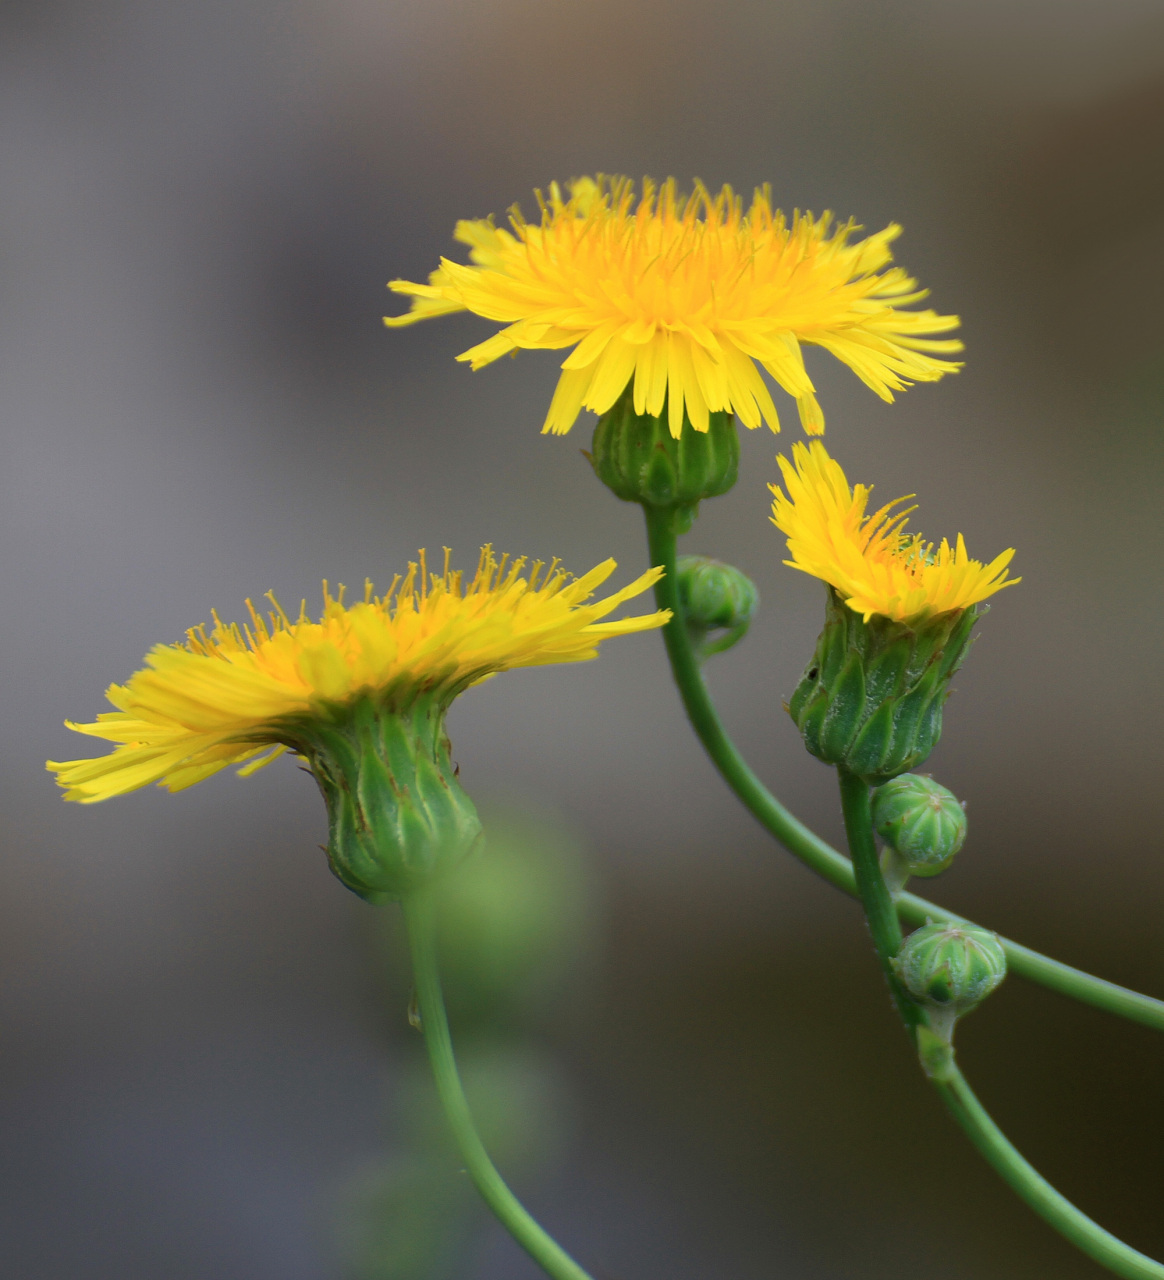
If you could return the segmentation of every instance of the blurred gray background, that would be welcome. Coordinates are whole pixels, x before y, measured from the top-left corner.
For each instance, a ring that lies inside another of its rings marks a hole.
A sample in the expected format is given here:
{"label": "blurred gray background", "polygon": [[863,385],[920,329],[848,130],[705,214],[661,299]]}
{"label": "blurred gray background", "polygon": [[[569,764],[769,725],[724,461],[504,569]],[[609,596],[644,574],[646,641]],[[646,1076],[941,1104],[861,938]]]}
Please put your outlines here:
{"label": "blurred gray background", "polygon": [[[452,357],[494,328],[467,316],[387,333],[388,278],[421,279],[452,246],[454,221],[533,205],[532,188],[593,171],[773,187],[777,203],[906,226],[897,255],[964,324],[966,371],[884,406],[828,358],[813,359],[833,453],[883,499],[917,492],[917,526],[935,537],[960,531],[983,559],[1012,544],[1023,585],[998,597],[951,704],[933,772],[970,804],[970,842],[934,896],[1017,938],[1138,988],[1164,995],[1160,668],[1164,371],[1164,12],[1158,0],[724,0],[302,0],[298,1],[9,0],[0,13],[0,316],[3,843],[0,894],[0,1275],[18,1280],[339,1280],[350,1275],[336,1226],[351,1179],[393,1153],[396,1066],[413,1053],[399,972],[389,980],[375,916],[326,873],[323,810],[311,782],[285,761],[245,782],[227,773],[177,797],[149,791],[93,808],[62,805],[41,761],[89,752],[60,722],[91,717],[152,644],[266,590],[315,602],[320,580],[386,582],[418,547],[450,545],[467,564],[482,541],[585,568],[613,553],[622,582],[646,566],[639,511],[614,500],[587,469],[588,421],[563,440],[537,434],[561,357],[529,352],[474,374]],[[597,1276],[635,1280],[1093,1277],[1100,1274],[1008,1196],[938,1108],[892,1018],[856,909],[778,850],[726,794],[686,728],[654,635],[611,643],[597,663],[506,675],[458,701],[450,725],[465,784],[485,803],[532,810],[581,845],[595,897],[592,971],[581,994],[527,1027],[573,1101],[573,1136],[557,1164],[516,1182],[532,1207]],[[1021,1148],[1091,1214],[1147,1252],[1162,1255],[1163,1038],[1014,981],[959,1032],[965,1068]],[[738,489],[706,507],[685,548],[731,559],[759,582],[763,609],[750,638],[711,673],[726,719],[758,770],[805,820],[839,839],[832,774],[807,756],[781,707],[809,654],[821,613],[820,585],[781,566],[783,541],[765,518],[776,449],[798,437],[789,403],[785,436],[747,433]],[[498,1231],[483,1230],[456,1273],[466,1280],[524,1280],[536,1271]]]}

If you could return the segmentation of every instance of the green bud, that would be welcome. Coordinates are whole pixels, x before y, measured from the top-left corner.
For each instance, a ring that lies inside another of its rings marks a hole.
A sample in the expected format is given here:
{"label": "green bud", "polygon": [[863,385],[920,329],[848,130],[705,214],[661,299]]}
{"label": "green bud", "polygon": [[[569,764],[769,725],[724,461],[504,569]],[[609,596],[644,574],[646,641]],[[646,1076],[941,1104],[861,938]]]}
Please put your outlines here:
{"label": "green bud", "polygon": [[[703,556],[680,556],[677,562],[677,585],[685,624],[697,653],[703,658],[729,649],[747,633],[759,597],[755,584],[739,570],[722,562]],[[725,633],[713,640],[707,639],[711,631],[721,631]]]}
{"label": "green bud", "polygon": [[371,901],[402,896],[467,858],[482,835],[476,809],[456,778],[444,725],[445,706],[433,697],[421,697],[401,709],[367,697],[290,721],[287,741],[304,757],[324,797],[329,818],[328,860],[333,872],[350,890]]}
{"label": "green bud", "polygon": [[739,440],[731,412],[711,412],[708,431],[696,432],[685,410],[681,434],[677,439],[670,433],[666,401],[659,416],[635,413],[632,382],[596,425],[590,460],[598,477],[621,499],[655,507],[674,509],[679,517],[679,532],[689,529],[702,499],[723,494],[732,488],[738,478]]}
{"label": "green bud", "polygon": [[877,834],[907,865],[911,874],[926,877],[936,875],[947,868],[964,843],[967,831],[966,813],[952,792],[927,776],[915,774],[903,774],[876,788],[871,797],[873,823]]}
{"label": "green bud", "polygon": [[842,765],[875,786],[923,763],[940,738],[943,706],[949,694],[949,682],[962,663],[970,643],[978,607],[948,612],[909,625],[873,614],[867,622],[845,605],[835,590],[829,586],[825,624],[812,659],[787,706],[811,754],[829,764]]}
{"label": "green bud", "polygon": [[907,937],[892,964],[898,977],[908,992],[928,1010],[931,1030],[949,1040],[955,1020],[970,1011],[995,990],[1005,977],[1007,969],[1006,954],[996,934],[980,927],[945,922],[927,925]]}

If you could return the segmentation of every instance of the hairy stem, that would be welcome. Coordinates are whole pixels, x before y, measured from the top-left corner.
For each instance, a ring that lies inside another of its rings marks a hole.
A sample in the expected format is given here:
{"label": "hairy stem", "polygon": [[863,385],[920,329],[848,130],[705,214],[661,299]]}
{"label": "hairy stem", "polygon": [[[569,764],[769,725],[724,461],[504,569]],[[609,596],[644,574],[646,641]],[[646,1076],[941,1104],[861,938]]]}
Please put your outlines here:
{"label": "hairy stem", "polygon": [[491,1160],[476,1130],[456,1066],[443,998],[436,953],[431,899],[422,891],[407,895],[402,901],[411,954],[421,1023],[439,1098],[467,1170],[483,1198],[503,1226],[545,1272],[556,1280],[592,1280],[588,1275],[527,1212],[502,1179]]}
{"label": "hairy stem", "polygon": [[[771,794],[746,763],[725,730],[710,697],[682,617],[675,576],[677,537],[673,512],[644,505],[651,564],[666,569],[655,590],[658,607],[672,610],[673,618],[662,631],[669,660],[689,720],[716,769],[752,815],[797,858],[836,887],[854,897],[859,896],[852,862],[798,820]],[[1002,937],[1010,971],[1070,997],[1159,1030],[1164,1030],[1164,1002],[1094,976]],[[911,893],[900,893],[895,900],[898,916],[909,923],[922,924],[928,919],[970,923],[965,917]]]}

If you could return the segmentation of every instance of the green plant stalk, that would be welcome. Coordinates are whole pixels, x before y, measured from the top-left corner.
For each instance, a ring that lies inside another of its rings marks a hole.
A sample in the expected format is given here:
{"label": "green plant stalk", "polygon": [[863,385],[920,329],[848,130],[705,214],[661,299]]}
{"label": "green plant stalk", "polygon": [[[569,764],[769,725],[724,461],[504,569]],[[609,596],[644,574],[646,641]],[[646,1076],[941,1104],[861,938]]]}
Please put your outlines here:
{"label": "green plant stalk", "polygon": [[882,875],[873,830],[869,789],[865,781],[839,765],[837,771],[840,784],[844,819],[858,894],[864,908],[867,923],[888,984],[902,1018],[911,1035],[924,1019],[918,1006],[903,987],[890,963],[901,948],[903,936],[895,905]]}
{"label": "green plant stalk", "polygon": [[984,1157],[1018,1196],[1068,1240],[1097,1262],[1127,1280],[1160,1280],[1164,1275],[1164,1266],[1121,1241],[1082,1213],[1038,1173],[1010,1142],[985,1110],[956,1066],[952,1066],[947,1080],[933,1082],[949,1110]]}
{"label": "green plant stalk", "polygon": [[504,1182],[487,1153],[474,1124],[455,1063],[439,975],[431,898],[421,889],[401,899],[408,936],[422,1028],[439,1098],[469,1175],[494,1215],[524,1250],[553,1280],[592,1280],[589,1276],[526,1211]]}
{"label": "green plant stalk", "polygon": [[[1083,1252],[1125,1280],[1164,1280],[1164,1266],[1134,1249],[1087,1217],[1040,1175],[1012,1145],[980,1103],[950,1056],[939,1078],[930,1078],[943,1100],[976,1147],[1014,1192],[1050,1225]],[[924,1012],[900,985],[890,963],[902,945],[902,933],[894,906],[880,869],[871,817],[869,787],[863,780],[839,766],[838,771],[845,825],[859,890],[874,945],[909,1034],[916,1042],[918,1027],[926,1022]]]}
{"label": "green plant stalk", "polygon": [[[657,606],[671,610],[674,615],[662,632],[674,678],[692,727],[721,776],[753,816],[798,859],[834,886],[854,897],[859,896],[852,862],[793,816],[765,787],[745,761],[726,732],[705,685],[699,663],[683,621],[675,581],[677,531],[671,510],[644,505],[651,565],[664,567],[665,574],[655,586]],[[1010,971],[1067,996],[1164,1032],[1164,1002],[1093,976],[1003,937]],[[921,897],[903,892],[894,898],[899,918],[915,925],[930,919],[972,924],[968,919]]]}

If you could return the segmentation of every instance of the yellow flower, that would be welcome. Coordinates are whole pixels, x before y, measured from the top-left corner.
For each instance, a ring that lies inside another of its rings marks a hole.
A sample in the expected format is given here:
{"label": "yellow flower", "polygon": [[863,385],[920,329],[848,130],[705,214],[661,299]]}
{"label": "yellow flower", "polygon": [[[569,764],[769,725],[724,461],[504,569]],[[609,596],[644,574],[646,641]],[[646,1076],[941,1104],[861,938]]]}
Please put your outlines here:
{"label": "yellow flower", "polygon": [[691,197],[680,196],[672,179],[658,190],[647,180],[636,208],[630,180],[600,177],[572,182],[568,201],[552,183],[539,225],[526,224],[516,207],[511,212],[512,233],[483,220],[458,222],[454,237],[470,246],[471,267],[444,259],[425,285],[392,280],[390,289],[414,297],[410,313],[384,319],[392,327],[465,309],[508,326],[458,357],[476,369],[520,348],[576,348],[565,361],[543,431],[567,433],[583,407],[604,414],[633,379],[634,411],[659,416],[667,403],[671,433],[680,436],[685,408],[696,431],[707,431],[709,411],[732,411],[751,429],[764,420],[778,431],[777,413],[756,361],[797,401],[803,426],[811,435],[823,432],[824,420],[803,361],[801,344],[816,344],[831,352],[886,401],[912,381],[934,381],[961,366],[933,354],[961,351],[960,341],[931,337],[958,327],[957,317],[901,309],[925,296],[901,268],[891,268],[890,242],[901,232],[897,225],[851,244],[855,223],[834,226],[830,215],[773,212],[769,188],[757,191],[747,212],[728,186],[714,197],[698,182]]}
{"label": "yellow flower", "polygon": [[915,623],[936,615],[964,609],[1021,580],[1005,576],[1014,550],[1006,550],[987,565],[969,558],[961,534],[952,549],[944,538],[936,551],[917,534],[906,534],[904,525],[912,508],[897,512],[901,498],[868,516],[865,511],[872,486],[857,485],[851,490],[843,471],[818,440],[809,445],[793,445],[793,463],[782,456],[778,458],[788,494],[775,485],[772,522],[786,535],[792,559],[784,562],[832,585],[848,607],[868,620],[874,613],[903,623]]}
{"label": "yellow flower", "polygon": [[302,610],[292,622],[271,597],[275,610],[266,620],[250,605],[250,625],[222,624],[190,630],[185,644],[156,646],[127,684],[111,686],[106,695],[116,709],[90,724],[66,723],[76,731],[119,744],[112,753],[92,759],[48,763],[70,800],[91,803],[156,782],[175,792],[233,763],[250,761],[240,773],[253,773],[299,740],[287,730],[290,719],[368,697],[403,708],[420,696],[434,697],[445,706],[463,689],[508,668],[593,659],[602,639],[664,625],[669,612],[602,622],[622,602],[643,592],[662,575],[657,568],[606,598],[586,603],[617,566],[610,559],[574,580],[554,562],[547,569],[538,561],[524,575],[526,560],[497,559],[488,545],[482,550],[476,574],[466,586],[445,558],[443,574],[427,574],[424,555],[379,598],[367,582],[363,601],[347,605],[324,586],[324,610],[317,623]]}

